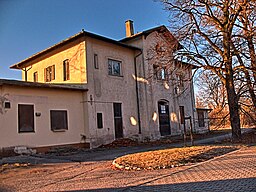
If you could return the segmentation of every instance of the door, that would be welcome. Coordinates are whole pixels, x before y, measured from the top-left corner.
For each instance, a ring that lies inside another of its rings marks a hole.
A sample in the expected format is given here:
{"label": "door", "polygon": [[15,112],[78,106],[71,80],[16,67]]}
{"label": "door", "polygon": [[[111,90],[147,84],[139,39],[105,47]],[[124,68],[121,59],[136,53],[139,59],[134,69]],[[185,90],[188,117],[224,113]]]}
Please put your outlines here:
{"label": "door", "polygon": [[122,138],[123,136],[123,131],[122,116],[122,104],[120,103],[113,103],[114,114],[114,118],[115,134],[115,138]]}
{"label": "door", "polygon": [[169,107],[168,102],[164,101],[160,101],[159,100],[158,105],[159,120],[160,132],[161,136],[168,135],[172,134],[171,133],[170,126]]}

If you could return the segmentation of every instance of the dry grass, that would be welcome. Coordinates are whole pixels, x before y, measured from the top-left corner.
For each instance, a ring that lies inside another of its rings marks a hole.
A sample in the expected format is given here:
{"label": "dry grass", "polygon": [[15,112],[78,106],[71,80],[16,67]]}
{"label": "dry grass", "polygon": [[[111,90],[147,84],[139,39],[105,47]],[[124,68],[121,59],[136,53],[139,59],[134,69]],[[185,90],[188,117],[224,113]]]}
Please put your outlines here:
{"label": "dry grass", "polygon": [[162,150],[152,151],[140,153],[132,154],[123,156],[116,159],[113,162],[114,167],[120,169],[131,170],[154,169],[159,169],[170,168],[183,165],[204,161],[224,154],[238,149],[238,147],[232,146],[198,146],[194,147],[175,148]]}

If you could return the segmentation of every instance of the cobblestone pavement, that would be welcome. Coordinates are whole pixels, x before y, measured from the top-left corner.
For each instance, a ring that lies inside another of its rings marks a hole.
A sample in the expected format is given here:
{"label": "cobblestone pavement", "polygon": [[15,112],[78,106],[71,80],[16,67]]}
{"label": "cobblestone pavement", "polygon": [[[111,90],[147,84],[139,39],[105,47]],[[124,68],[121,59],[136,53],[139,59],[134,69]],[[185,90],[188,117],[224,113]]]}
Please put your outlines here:
{"label": "cobblestone pavement", "polygon": [[89,191],[93,192],[114,191],[147,191],[196,192],[239,192],[256,192],[256,146],[248,147],[242,149],[206,162],[201,163],[190,166],[186,166],[169,169],[158,170],[154,171],[119,171],[110,169],[111,160],[78,162],[68,162],[38,165],[26,168],[22,168],[9,170],[0,173],[0,191],[16,191],[20,192],[39,191],[63,191],[76,192]]}
{"label": "cobblestone pavement", "polygon": [[232,153],[191,167],[185,170],[175,173],[167,175],[162,176],[149,181],[139,186],[133,187],[126,190],[127,191],[164,191],[179,192],[183,191],[198,192],[218,192],[222,191],[229,192],[256,192],[256,147],[249,148],[238,151]]}

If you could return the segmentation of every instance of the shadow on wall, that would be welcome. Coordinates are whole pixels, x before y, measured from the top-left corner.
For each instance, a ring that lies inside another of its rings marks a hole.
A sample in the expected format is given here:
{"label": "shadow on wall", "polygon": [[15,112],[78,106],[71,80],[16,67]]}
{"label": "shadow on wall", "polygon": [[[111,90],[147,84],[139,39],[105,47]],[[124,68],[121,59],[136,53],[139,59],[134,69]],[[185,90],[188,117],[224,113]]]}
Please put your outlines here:
{"label": "shadow on wall", "polygon": [[226,191],[238,192],[245,191],[255,191],[256,187],[256,178],[243,178],[239,179],[219,180],[214,181],[196,182],[187,183],[169,184],[162,185],[140,186],[136,186],[120,188],[106,188],[100,189],[82,190],[64,191],[69,192],[82,192],[84,191],[91,192],[122,191],[166,191],[179,192],[183,191],[198,192],[202,192],[209,191],[213,192]]}

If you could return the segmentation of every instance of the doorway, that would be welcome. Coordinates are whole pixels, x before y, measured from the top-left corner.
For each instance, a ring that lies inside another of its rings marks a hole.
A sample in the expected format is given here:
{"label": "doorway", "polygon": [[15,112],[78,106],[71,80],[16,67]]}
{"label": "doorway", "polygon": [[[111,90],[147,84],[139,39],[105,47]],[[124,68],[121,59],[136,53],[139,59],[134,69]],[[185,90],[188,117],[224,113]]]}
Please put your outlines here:
{"label": "doorway", "polygon": [[114,117],[114,122],[115,132],[115,136],[116,140],[118,138],[123,138],[123,131],[122,116],[122,104],[120,103],[113,103]]}
{"label": "doorway", "polygon": [[170,124],[169,107],[169,106],[167,101],[159,101],[158,104],[159,123],[160,132],[161,136],[170,135],[171,133]]}

